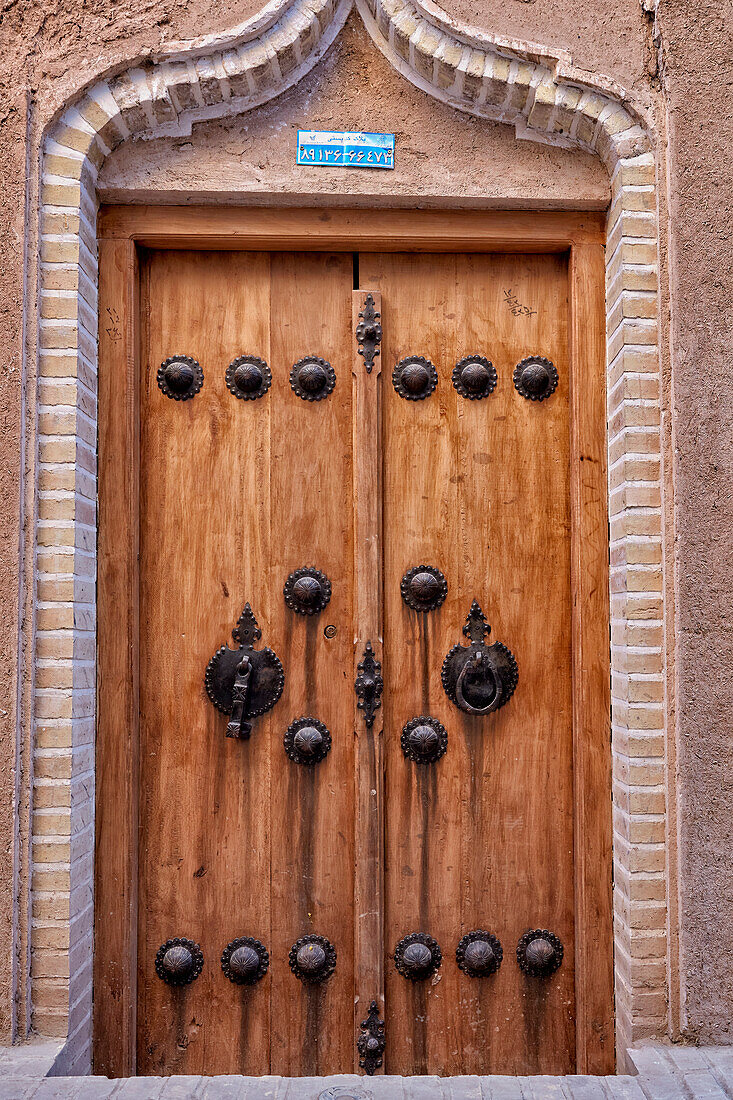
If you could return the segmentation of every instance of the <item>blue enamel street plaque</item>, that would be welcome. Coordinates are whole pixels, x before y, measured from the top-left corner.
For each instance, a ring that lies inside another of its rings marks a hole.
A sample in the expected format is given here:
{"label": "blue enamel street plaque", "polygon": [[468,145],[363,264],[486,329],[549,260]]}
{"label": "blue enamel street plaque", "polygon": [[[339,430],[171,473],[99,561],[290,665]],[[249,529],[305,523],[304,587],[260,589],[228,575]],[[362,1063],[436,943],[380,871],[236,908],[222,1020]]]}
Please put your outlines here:
{"label": "blue enamel street plaque", "polygon": [[395,139],[394,134],[352,132],[312,131],[298,130],[297,164],[304,165],[394,169],[394,160]]}

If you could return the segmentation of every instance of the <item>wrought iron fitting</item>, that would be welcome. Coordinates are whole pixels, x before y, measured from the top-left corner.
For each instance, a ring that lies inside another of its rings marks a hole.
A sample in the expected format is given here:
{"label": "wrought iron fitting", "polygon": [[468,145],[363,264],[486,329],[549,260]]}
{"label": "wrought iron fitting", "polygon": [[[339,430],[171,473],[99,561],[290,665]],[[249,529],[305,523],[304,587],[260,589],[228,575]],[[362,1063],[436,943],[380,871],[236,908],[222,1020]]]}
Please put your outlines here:
{"label": "wrought iron fitting", "polygon": [[497,373],[492,363],[485,357],[478,355],[472,355],[463,358],[456,363],[452,373],[452,384],[460,395],[469,400],[479,400],[488,396],[495,390],[497,383]]}
{"label": "wrought iron fitting", "polygon": [[335,387],[336,377],[333,367],[325,359],[312,355],[301,359],[293,365],[290,374],[290,385],[294,392],[302,399],[310,402],[322,400],[329,396]]}
{"label": "wrought iron fitting", "polygon": [[562,964],[564,949],[562,942],[555,934],[546,929],[535,929],[526,931],[520,938],[517,947],[517,959],[521,970],[529,975],[545,977],[555,972]]}
{"label": "wrought iron fitting", "polygon": [[177,401],[183,401],[191,399],[201,390],[204,380],[203,370],[197,360],[185,355],[177,355],[163,361],[157,371],[157,383],[161,391],[168,397]]}
{"label": "wrought iron fitting", "polygon": [[224,645],[214,654],[207,665],[205,683],[207,694],[218,710],[231,716],[226,733],[229,738],[249,739],[253,724],[248,720],[259,716],[272,709],[280,698],[284,688],[284,671],[281,661],[272,649],[254,650],[254,643],[261,638],[261,631],[248,602],[231,634],[239,646],[236,650]]}
{"label": "wrought iron fitting", "polygon": [[406,400],[416,401],[428,398],[436,388],[438,379],[436,369],[430,360],[421,356],[408,356],[399,361],[393,370],[392,379],[393,385],[397,393]]}
{"label": "wrought iron fitting", "polygon": [[303,983],[316,984],[326,981],[333,973],[336,967],[337,955],[334,945],[325,937],[315,934],[310,934],[301,938],[294,943],[289,952],[289,964],[292,971]]}
{"label": "wrought iron fitting", "polygon": [[446,599],[448,588],[447,579],[439,568],[425,565],[419,565],[407,571],[401,579],[401,592],[404,602],[412,609],[419,612],[426,612],[438,609]]}
{"label": "wrought iron fitting", "polygon": [[400,940],[395,949],[394,956],[395,965],[398,972],[410,981],[422,981],[431,976],[440,966],[442,962],[442,952],[436,940],[427,933],[419,932],[414,932],[407,935]]}
{"label": "wrought iron fitting", "polygon": [[518,681],[518,666],[513,654],[503,643],[498,642],[488,645],[484,642],[491,629],[478,603],[474,600],[469,611],[462,633],[471,640],[469,646],[455,645],[444,658],[441,674],[443,687],[450,700],[465,713],[480,715],[491,713],[507,703],[515,691]]}
{"label": "wrought iron fitting", "polygon": [[240,937],[231,941],[224,950],[221,957],[221,966],[225,975],[232,983],[244,985],[254,985],[264,976],[269,967],[269,953],[260,941],[251,937]]}
{"label": "wrought iron fitting", "polygon": [[355,691],[358,699],[357,709],[363,711],[366,725],[368,729],[372,729],[376,716],[376,712],[381,706],[381,698],[383,690],[383,679],[381,673],[382,668],[381,663],[377,660],[370,641],[367,641],[362,660],[357,666],[358,674],[355,683]]}
{"label": "wrought iron fitting", "polygon": [[548,398],[556,390],[559,379],[558,372],[554,365],[549,359],[538,356],[533,356],[521,360],[516,366],[513,373],[514,386],[521,396],[532,401],[542,401]]}
{"label": "wrought iron fitting", "polygon": [[250,355],[241,355],[233,360],[226,369],[225,378],[228,390],[237,398],[243,400],[255,400],[263,396],[270,389],[272,378],[270,368],[264,360],[258,357]]}
{"label": "wrought iron fitting", "polygon": [[503,957],[503,948],[498,938],[490,932],[478,929],[470,932],[463,936],[456,949],[456,959],[458,967],[470,977],[484,977],[496,972],[500,967]]}
{"label": "wrought iron fitting", "polygon": [[178,986],[192,983],[200,974],[203,967],[203,954],[199,945],[190,939],[180,937],[176,937],[168,940],[158,948],[155,959],[155,969],[159,978],[168,984]]}
{"label": "wrought iron fitting", "polygon": [[322,572],[314,567],[304,567],[289,574],[283,592],[287,606],[297,614],[308,615],[318,614],[326,607],[330,600],[332,592],[332,587],[329,578]]}
{"label": "wrought iron fitting", "polygon": [[381,314],[375,308],[374,297],[370,294],[366,294],[363,310],[359,314],[360,320],[355,331],[356,337],[359,345],[358,352],[364,359],[367,375],[372,372],[375,358],[380,354],[379,346],[382,338],[382,327],[380,322]]}
{"label": "wrought iron fitting", "polygon": [[306,766],[313,766],[325,758],[331,749],[332,739],[329,731],[324,723],[310,716],[303,716],[293,721],[288,728],[284,736],[284,747],[287,756],[296,763]]}
{"label": "wrought iron fitting", "polygon": [[366,1018],[360,1024],[361,1034],[357,1040],[357,1047],[360,1056],[359,1065],[370,1077],[383,1063],[383,1057],[386,1045],[385,1030],[385,1022],[380,1017],[377,1001],[372,999]]}
{"label": "wrought iron fitting", "polygon": [[412,719],[403,727],[401,738],[401,746],[405,757],[419,764],[433,764],[447,752],[448,735],[444,726],[436,719],[430,716],[420,716]]}

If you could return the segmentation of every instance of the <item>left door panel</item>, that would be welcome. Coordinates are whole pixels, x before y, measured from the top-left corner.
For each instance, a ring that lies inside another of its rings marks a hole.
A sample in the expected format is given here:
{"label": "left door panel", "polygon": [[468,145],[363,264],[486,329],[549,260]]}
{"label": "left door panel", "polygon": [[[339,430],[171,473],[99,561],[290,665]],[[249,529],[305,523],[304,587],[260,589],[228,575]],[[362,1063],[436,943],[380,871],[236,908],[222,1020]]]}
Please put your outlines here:
{"label": "left door panel", "polygon": [[[141,265],[140,533],[140,683],[137,1073],[325,1074],[349,1068],[352,1056],[353,943],[353,768],[352,697],[339,671],[350,668],[351,589],[344,563],[351,560],[351,427],[350,328],[351,256],[318,254],[160,251],[147,254]],[[285,666],[285,691],[272,711],[256,719],[249,741],[225,737],[227,718],[213,708],[203,685],[207,661],[230,636],[246,601],[250,603],[263,635],[258,647],[271,646]],[[289,572],[312,565],[328,575],[334,588],[328,612],[318,616],[297,615],[284,604],[283,589]],[[288,950],[300,937],[316,932],[337,947],[336,973],[323,985],[301,983],[289,970]],[[326,724],[333,740],[331,752],[317,767],[300,766],[286,757],[282,739],[290,722],[307,714]],[[232,940],[247,935],[261,941],[270,953],[269,970],[254,986],[233,984],[221,969],[221,953]],[[191,984],[171,986],[156,976],[155,957],[161,943],[182,936],[201,946],[202,972]],[[265,361],[272,373],[272,387],[258,400],[239,399],[226,387],[226,367],[245,353]],[[192,357],[203,369],[203,386],[190,400],[173,400],[158,387],[160,362],[176,354]],[[336,387],[326,400],[304,401],[289,384],[294,362],[312,354],[333,365]],[[339,623],[333,638],[323,627]]]}

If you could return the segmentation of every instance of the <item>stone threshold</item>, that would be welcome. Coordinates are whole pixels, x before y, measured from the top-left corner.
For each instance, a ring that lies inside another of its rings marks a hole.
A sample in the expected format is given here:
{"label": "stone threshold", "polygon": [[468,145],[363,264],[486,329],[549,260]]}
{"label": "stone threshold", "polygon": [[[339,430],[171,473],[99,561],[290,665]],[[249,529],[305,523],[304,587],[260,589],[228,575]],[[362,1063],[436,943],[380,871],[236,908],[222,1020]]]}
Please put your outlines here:
{"label": "stone threshold", "polygon": [[51,1072],[59,1047],[41,1043],[0,1050],[0,1100],[214,1100],[677,1100],[733,1100],[733,1047],[700,1047],[654,1044],[630,1050],[627,1054],[637,1074],[604,1077],[580,1076],[551,1077],[464,1076],[451,1078],[382,1076],[367,1078],[355,1075],[309,1078],[222,1076],[141,1077],[118,1080],[90,1076],[84,1077],[43,1076],[42,1061],[52,1058],[46,1072]]}

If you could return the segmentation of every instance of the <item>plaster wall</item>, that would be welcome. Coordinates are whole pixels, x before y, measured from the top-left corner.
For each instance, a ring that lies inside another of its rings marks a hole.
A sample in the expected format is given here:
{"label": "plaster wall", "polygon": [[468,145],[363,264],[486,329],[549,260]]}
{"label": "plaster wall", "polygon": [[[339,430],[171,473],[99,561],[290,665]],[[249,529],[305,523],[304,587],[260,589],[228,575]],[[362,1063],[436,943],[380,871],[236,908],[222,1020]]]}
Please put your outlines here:
{"label": "plaster wall", "polygon": [[[663,436],[673,442],[666,471],[674,561],[674,666],[667,669],[669,814],[674,829],[663,874],[679,886],[679,917],[671,897],[670,973],[680,961],[682,1002],[670,1015],[671,1032],[707,1042],[733,1042],[730,980],[725,960],[733,956],[733,888],[728,854],[733,842],[733,765],[728,718],[733,700],[730,431],[733,426],[733,395],[725,385],[733,323],[733,266],[728,232],[733,204],[725,167],[733,142],[733,70],[729,32],[717,3],[660,0],[655,22],[651,1],[555,0],[443,0],[449,13],[493,33],[569,51],[577,66],[610,77],[626,87],[656,126],[662,268],[660,313],[670,324],[671,346],[662,343],[663,391],[672,394],[672,409],[663,409]],[[0,1041],[25,1034],[28,1024],[28,939],[25,933],[30,876],[28,810],[32,681],[33,526],[37,478],[32,445],[35,432],[35,331],[23,318],[35,316],[38,241],[35,232],[40,139],[58,110],[85,85],[166,43],[233,26],[258,10],[259,1],[151,0],[65,4],[8,3],[0,24],[0,170],[4,199],[0,214],[0,409],[0,812],[0,914],[0,1006]],[[426,100],[372,52],[364,59],[361,27],[349,28],[323,64],[325,80],[286,93],[274,142],[271,130],[278,102],[242,119],[201,124],[195,141],[172,139],[127,143],[109,158],[100,178],[101,191],[116,199],[136,187],[165,201],[198,200],[202,178],[213,198],[319,195],[329,202],[345,193],[342,179],[314,168],[306,185],[295,179],[291,161],[292,129],[306,111],[309,125],[367,128],[362,106],[368,92],[370,127],[398,132],[398,171],[350,187],[365,202],[393,183],[392,202],[603,207],[608,200],[608,176],[591,154],[516,141],[510,129],[460,115],[451,108]],[[491,152],[492,165],[476,163],[476,148]],[[90,899],[79,899],[78,920],[90,913]],[[680,875],[675,878],[675,835],[679,835]],[[350,76],[346,83],[338,76],[337,61]]]}

